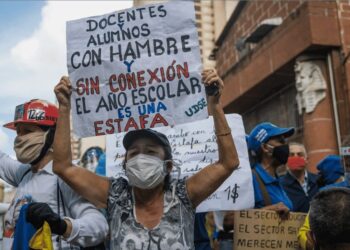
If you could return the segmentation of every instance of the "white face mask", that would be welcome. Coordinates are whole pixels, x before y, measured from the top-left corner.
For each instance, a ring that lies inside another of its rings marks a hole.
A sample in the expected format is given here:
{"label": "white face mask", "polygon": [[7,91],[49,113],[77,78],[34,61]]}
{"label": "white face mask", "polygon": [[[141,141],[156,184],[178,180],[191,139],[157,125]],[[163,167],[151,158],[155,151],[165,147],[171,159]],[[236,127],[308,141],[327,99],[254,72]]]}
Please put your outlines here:
{"label": "white face mask", "polygon": [[126,168],[125,173],[128,178],[130,186],[135,186],[144,189],[151,189],[155,187],[162,182],[167,174],[166,165],[167,161],[163,161],[157,157],[152,156],[144,154],[139,154],[126,162]]}

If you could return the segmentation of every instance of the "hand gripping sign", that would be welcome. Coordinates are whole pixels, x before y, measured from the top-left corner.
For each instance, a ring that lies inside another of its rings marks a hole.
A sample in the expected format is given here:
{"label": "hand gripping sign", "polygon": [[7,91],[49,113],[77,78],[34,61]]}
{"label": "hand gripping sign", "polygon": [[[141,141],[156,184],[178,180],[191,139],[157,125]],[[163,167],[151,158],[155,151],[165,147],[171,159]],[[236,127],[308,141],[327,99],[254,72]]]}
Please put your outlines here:
{"label": "hand gripping sign", "polygon": [[168,3],[154,4],[67,22],[67,61],[69,76],[74,90],[71,98],[72,106],[73,128],[75,134],[79,137],[112,134],[131,130],[181,124],[207,118],[206,100],[204,87],[201,83],[201,63],[197,31],[195,25],[194,3],[190,1],[172,1]]}

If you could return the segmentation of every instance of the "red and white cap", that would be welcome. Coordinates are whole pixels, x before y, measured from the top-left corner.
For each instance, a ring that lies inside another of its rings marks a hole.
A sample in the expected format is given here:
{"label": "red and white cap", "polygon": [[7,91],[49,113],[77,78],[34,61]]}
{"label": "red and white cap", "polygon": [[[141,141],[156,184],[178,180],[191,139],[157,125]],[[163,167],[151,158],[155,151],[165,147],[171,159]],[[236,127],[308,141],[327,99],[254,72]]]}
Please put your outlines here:
{"label": "red and white cap", "polygon": [[3,126],[10,129],[16,130],[16,124],[21,123],[28,123],[40,126],[55,126],[57,121],[58,115],[58,110],[57,106],[44,100],[34,99],[24,103],[16,106],[15,112],[14,121],[11,122],[4,125]]}

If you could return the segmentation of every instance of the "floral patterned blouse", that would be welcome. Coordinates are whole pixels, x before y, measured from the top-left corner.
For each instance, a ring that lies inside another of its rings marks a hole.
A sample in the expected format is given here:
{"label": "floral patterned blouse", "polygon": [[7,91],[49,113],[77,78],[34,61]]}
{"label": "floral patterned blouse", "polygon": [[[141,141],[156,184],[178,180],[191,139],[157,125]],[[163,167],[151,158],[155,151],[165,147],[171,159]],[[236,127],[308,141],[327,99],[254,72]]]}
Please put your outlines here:
{"label": "floral patterned blouse", "polygon": [[185,179],[177,180],[172,181],[168,189],[165,190],[164,201],[164,208],[163,215],[158,225],[152,229],[148,229],[136,221],[134,210],[134,201],[131,187],[125,179],[120,177],[119,179],[110,178],[111,183],[109,193],[107,210],[110,227],[110,241],[111,250],[127,249],[144,250],[157,250],[161,249],[178,250],[194,249],[194,219],[195,209],[193,209],[187,194]]}

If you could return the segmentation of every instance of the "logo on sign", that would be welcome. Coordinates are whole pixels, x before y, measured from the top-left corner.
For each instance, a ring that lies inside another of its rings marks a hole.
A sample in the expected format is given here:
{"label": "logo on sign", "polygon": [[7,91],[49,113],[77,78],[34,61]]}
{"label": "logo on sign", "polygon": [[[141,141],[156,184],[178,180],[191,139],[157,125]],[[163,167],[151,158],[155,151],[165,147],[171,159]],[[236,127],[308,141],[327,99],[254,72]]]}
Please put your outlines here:
{"label": "logo on sign", "polygon": [[45,118],[45,111],[40,109],[29,109],[28,112],[28,119],[31,120],[38,120],[38,121],[46,119]]}

